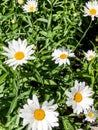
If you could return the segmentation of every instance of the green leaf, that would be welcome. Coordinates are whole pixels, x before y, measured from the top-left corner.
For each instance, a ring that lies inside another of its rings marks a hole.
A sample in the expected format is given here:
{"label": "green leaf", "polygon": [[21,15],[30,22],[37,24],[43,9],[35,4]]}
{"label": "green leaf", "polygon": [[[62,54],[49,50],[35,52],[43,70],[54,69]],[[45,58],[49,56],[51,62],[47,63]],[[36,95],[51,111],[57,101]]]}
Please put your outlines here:
{"label": "green leaf", "polygon": [[73,126],[73,125],[68,118],[64,117],[62,117],[63,127],[64,125],[64,130],[75,130]]}
{"label": "green leaf", "polygon": [[17,103],[18,97],[15,97],[12,101],[9,109],[7,115],[10,115],[13,111],[17,105]]}
{"label": "green leaf", "polygon": [[45,79],[44,82],[45,85],[57,85],[56,82],[55,82],[52,80]]}
{"label": "green leaf", "polygon": [[37,19],[37,21],[44,22],[44,23],[48,23],[48,20],[44,18],[41,18]]}
{"label": "green leaf", "polygon": [[1,77],[0,75],[0,83],[2,83],[7,76],[8,74],[8,72],[4,73]]}
{"label": "green leaf", "polygon": [[0,126],[0,130],[7,130],[2,126]]}

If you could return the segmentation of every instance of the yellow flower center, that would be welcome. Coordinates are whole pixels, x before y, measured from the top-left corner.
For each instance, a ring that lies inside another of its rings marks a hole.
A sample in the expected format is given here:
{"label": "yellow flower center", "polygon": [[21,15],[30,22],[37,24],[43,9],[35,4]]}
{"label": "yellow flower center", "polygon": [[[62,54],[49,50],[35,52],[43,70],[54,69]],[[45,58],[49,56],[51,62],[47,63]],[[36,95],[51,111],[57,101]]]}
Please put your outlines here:
{"label": "yellow flower center", "polygon": [[74,96],[74,100],[79,103],[80,102],[81,102],[83,98],[81,93],[77,92]]}
{"label": "yellow flower center", "polygon": [[45,118],[45,114],[44,110],[40,109],[36,109],[34,112],[34,117],[37,121],[38,119],[39,121],[44,119]]}
{"label": "yellow flower center", "polygon": [[95,15],[96,13],[96,9],[93,8],[89,10],[89,12],[91,15]]}
{"label": "yellow flower center", "polygon": [[17,52],[16,52],[14,56],[16,60],[21,60],[25,57],[24,52],[19,51]]}
{"label": "yellow flower center", "polygon": [[88,115],[91,119],[92,118],[94,117],[94,113],[93,112],[89,112]]}
{"label": "yellow flower center", "polygon": [[92,55],[90,55],[89,58],[92,59],[95,57]]}
{"label": "yellow flower center", "polygon": [[68,56],[64,53],[65,54],[61,54],[60,57],[62,59],[66,59],[67,57]]}
{"label": "yellow flower center", "polygon": [[29,7],[29,11],[32,12],[34,12],[34,6],[33,5]]}

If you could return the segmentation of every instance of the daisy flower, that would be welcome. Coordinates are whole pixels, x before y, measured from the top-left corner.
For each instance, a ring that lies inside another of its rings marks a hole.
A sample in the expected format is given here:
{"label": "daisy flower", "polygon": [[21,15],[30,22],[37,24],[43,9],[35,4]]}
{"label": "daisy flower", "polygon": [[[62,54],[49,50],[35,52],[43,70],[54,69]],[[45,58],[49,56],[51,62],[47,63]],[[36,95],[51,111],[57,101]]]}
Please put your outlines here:
{"label": "daisy flower", "polygon": [[79,114],[84,111],[85,113],[90,107],[91,105],[92,107],[93,103],[93,99],[90,98],[91,95],[92,97],[93,92],[89,86],[87,86],[86,87],[85,82],[80,82],[79,84],[77,80],[76,79],[74,87],[71,88],[71,92],[65,92],[65,93],[67,97],[67,103],[66,101],[67,106],[72,106],[73,110],[73,113],[75,113]]}
{"label": "daisy flower", "polygon": [[72,57],[74,57],[75,56],[73,52],[72,54],[72,50],[66,49],[64,48],[66,47],[62,47],[62,48],[55,49],[53,53],[52,54],[52,58],[53,56],[52,60],[55,60],[55,64],[59,64],[60,67],[62,64],[66,64],[70,65],[70,60],[67,58]]}
{"label": "daisy flower", "polygon": [[35,0],[28,0],[24,6],[23,7],[24,12],[35,12],[37,9],[37,1]]}
{"label": "daisy flower", "polygon": [[97,119],[95,118],[98,117],[98,113],[95,109],[94,107],[90,108],[85,114],[86,118],[84,119],[92,123],[93,122]]}
{"label": "daisy flower", "polygon": [[20,111],[19,115],[22,119],[23,117],[23,126],[29,125],[28,126],[28,130],[52,130],[52,127],[56,127],[59,126],[58,121],[58,117],[59,113],[55,111],[57,108],[58,107],[57,104],[53,104],[54,102],[54,100],[48,101],[50,102],[45,101],[41,104],[43,105],[40,105],[38,99],[36,95],[33,95],[33,99],[32,100],[28,99],[27,102],[28,103],[24,105],[22,110],[21,108]]}
{"label": "daisy flower", "polygon": [[89,50],[88,49],[87,53],[83,53],[85,54],[85,58],[89,61],[93,59],[93,57],[94,59],[96,55],[95,51]]}
{"label": "daisy flower", "polygon": [[94,20],[94,17],[98,17],[98,2],[95,0],[96,1],[91,2],[93,1],[90,1],[86,3],[86,7],[84,7],[84,16],[91,16],[92,20]]}
{"label": "daisy flower", "polygon": [[8,42],[8,47],[3,47],[3,48],[5,52],[2,54],[8,57],[8,58],[9,59],[4,62],[10,66],[12,66],[15,71],[16,67],[25,63],[27,63],[28,60],[31,60],[36,58],[34,56],[30,56],[34,53],[33,47],[34,45],[27,46],[27,42],[26,39],[22,41],[21,39],[16,40],[18,41],[14,40],[10,41],[12,42]]}

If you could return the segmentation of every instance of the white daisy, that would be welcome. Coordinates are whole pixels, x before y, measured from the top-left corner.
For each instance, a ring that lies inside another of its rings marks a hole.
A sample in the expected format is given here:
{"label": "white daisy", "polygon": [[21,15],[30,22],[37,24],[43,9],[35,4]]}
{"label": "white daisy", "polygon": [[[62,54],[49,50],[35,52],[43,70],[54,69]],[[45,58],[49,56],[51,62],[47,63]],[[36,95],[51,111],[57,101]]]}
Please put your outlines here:
{"label": "white daisy", "polygon": [[24,12],[35,12],[37,9],[37,1],[35,0],[28,0],[24,6],[23,7]]}
{"label": "white daisy", "polygon": [[35,96],[37,95],[33,95],[33,100],[28,99],[27,102],[28,103],[23,106],[23,109],[20,109],[20,113],[19,115],[22,119],[23,117],[23,126],[29,125],[28,126],[28,130],[52,130],[52,127],[56,127],[59,126],[58,121],[58,117],[59,113],[55,111],[57,108],[58,107],[57,104],[53,104],[54,102],[54,100],[49,101],[51,102],[44,101],[40,107],[40,105],[37,97]]}
{"label": "white daisy", "polygon": [[84,119],[92,123],[93,122],[95,121],[98,116],[98,114],[97,109],[96,111],[94,107],[90,108],[85,114],[86,118]]}
{"label": "white daisy", "polygon": [[55,49],[53,53],[52,54],[52,58],[53,56],[52,60],[55,60],[55,64],[59,64],[60,67],[62,64],[66,64],[70,65],[70,60],[67,58],[72,57],[74,57],[75,56],[73,52],[72,54],[72,50],[66,49],[64,48],[66,47],[62,47],[62,48]]}
{"label": "white daisy", "polygon": [[92,97],[93,92],[89,86],[85,86],[85,82],[80,82],[79,84],[77,80],[76,79],[74,87],[71,88],[71,92],[65,92],[65,93],[67,97],[67,103],[66,101],[67,106],[72,106],[73,110],[73,113],[77,113],[78,114],[84,111],[85,112],[89,109],[92,104],[93,106],[93,99],[90,98],[91,95]]}
{"label": "white daisy", "polygon": [[84,16],[91,16],[92,20],[94,20],[94,17],[98,17],[98,2],[95,0],[96,1],[91,2],[93,1],[90,1],[86,3],[86,7],[84,7]]}
{"label": "white daisy", "polygon": [[83,53],[85,54],[85,58],[89,61],[96,57],[96,55],[95,51],[89,50],[88,49],[87,53]]}
{"label": "white daisy", "polygon": [[7,47],[3,47],[3,49],[6,51],[2,54],[8,57],[8,60],[5,61],[6,65],[7,63],[8,65],[13,67],[13,69],[17,69],[15,68],[19,65],[23,65],[21,64],[27,63],[27,60],[31,60],[36,58],[34,56],[30,56],[34,53],[33,47],[35,46],[33,45],[27,46],[27,42],[26,39],[22,41],[21,39],[16,40],[18,41],[14,40],[10,41],[12,42],[8,42],[8,49]]}

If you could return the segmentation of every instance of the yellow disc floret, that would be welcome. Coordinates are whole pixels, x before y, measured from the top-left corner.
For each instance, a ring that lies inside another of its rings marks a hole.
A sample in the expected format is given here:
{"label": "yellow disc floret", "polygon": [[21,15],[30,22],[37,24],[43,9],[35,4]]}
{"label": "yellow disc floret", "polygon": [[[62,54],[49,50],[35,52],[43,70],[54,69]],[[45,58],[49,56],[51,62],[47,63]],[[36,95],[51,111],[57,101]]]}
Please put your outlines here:
{"label": "yellow disc floret", "polygon": [[95,57],[92,55],[90,55],[89,58],[92,59]]}
{"label": "yellow disc floret", "polygon": [[94,113],[93,112],[89,112],[88,115],[91,119],[92,118],[94,117]]}
{"label": "yellow disc floret", "polygon": [[60,57],[62,59],[66,59],[67,57],[68,56],[64,53],[65,54],[61,54]]}
{"label": "yellow disc floret", "polygon": [[45,114],[44,110],[40,109],[36,109],[34,112],[34,117],[37,121],[38,119],[39,121],[44,119],[45,118]]}
{"label": "yellow disc floret", "polygon": [[89,12],[90,15],[96,15],[96,11],[97,13],[96,9],[92,8],[94,9],[90,9]]}
{"label": "yellow disc floret", "polygon": [[83,98],[81,93],[77,92],[74,96],[74,100],[79,103],[80,102],[81,102]]}
{"label": "yellow disc floret", "polygon": [[34,8],[35,9],[33,5],[29,7],[29,11],[32,12],[34,12]]}
{"label": "yellow disc floret", "polygon": [[17,52],[16,52],[14,56],[16,60],[21,60],[25,57],[24,52],[19,51]]}

